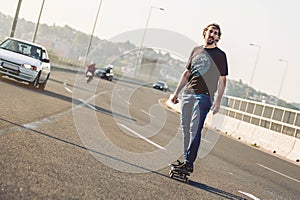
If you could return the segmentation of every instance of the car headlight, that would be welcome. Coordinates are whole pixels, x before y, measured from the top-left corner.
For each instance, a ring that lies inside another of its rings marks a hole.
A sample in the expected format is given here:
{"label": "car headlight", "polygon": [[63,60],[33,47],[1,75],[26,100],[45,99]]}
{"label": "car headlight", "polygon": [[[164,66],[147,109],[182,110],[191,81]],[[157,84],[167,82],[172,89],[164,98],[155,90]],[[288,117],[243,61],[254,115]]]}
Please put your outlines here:
{"label": "car headlight", "polygon": [[32,66],[28,64],[23,64],[24,68],[29,69],[31,69]]}
{"label": "car headlight", "polygon": [[23,64],[23,67],[27,69],[30,69],[35,71],[38,69],[36,68],[38,67],[27,64]]}

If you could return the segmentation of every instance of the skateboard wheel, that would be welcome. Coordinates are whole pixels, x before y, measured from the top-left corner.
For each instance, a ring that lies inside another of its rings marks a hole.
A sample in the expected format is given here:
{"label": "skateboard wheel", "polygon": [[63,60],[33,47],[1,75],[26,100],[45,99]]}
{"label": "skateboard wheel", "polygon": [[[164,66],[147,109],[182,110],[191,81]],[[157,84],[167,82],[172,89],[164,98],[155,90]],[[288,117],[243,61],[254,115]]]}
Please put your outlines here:
{"label": "skateboard wheel", "polygon": [[170,178],[173,178],[174,177],[174,173],[171,172],[170,174]]}

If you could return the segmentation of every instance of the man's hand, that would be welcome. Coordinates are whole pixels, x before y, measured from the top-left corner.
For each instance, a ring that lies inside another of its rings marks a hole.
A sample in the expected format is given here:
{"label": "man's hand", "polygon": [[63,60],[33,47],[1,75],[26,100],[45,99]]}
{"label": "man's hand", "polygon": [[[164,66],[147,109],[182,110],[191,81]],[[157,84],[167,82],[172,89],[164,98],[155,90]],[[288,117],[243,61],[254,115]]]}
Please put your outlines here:
{"label": "man's hand", "polygon": [[217,101],[215,102],[214,102],[212,106],[213,114],[215,114],[219,112],[220,108],[220,103],[221,102]]}
{"label": "man's hand", "polygon": [[173,104],[175,104],[179,103],[178,96],[176,95],[171,95],[171,99],[170,99]]}

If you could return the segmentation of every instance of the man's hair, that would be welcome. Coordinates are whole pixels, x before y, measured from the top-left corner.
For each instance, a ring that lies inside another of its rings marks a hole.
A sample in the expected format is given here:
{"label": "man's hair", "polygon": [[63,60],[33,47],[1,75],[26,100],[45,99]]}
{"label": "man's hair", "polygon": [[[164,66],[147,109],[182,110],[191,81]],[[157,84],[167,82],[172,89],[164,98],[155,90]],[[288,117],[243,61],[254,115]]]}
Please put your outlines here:
{"label": "man's hair", "polygon": [[207,25],[206,29],[205,27],[203,31],[203,35],[205,38],[205,33],[208,29],[210,27],[215,27],[213,28],[218,29],[219,33],[218,35],[220,39],[221,35],[221,29],[219,25],[215,23],[214,23]]}

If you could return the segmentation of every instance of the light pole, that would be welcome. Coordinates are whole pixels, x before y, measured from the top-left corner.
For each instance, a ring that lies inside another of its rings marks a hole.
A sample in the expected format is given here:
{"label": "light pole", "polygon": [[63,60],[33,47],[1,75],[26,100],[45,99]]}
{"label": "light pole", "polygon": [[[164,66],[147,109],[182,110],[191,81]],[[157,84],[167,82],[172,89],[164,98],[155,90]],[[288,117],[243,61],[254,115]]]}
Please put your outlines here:
{"label": "light pole", "polygon": [[142,48],[144,41],[146,33],[146,31],[148,27],[152,11],[152,9],[157,9],[163,11],[164,11],[164,8],[162,8],[151,6],[150,10],[149,11],[147,19],[145,28],[143,34],[143,36],[141,42],[140,48]]}
{"label": "light pole", "polygon": [[[261,46],[256,44],[251,43],[248,45],[253,46],[258,48],[258,49],[255,61],[255,63],[251,76],[249,86],[252,86],[252,83],[254,75],[256,70],[257,64],[261,49]],[[246,98],[248,98],[250,87],[248,87],[246,93]]]}
{"label": "light pole", "polygon": [[277,99],[276,105],[278,105],[278,103],[281,93],[284,81],[288,66],[288,61],[283,59],[279,59],[280,62],[284,62],[285,63],[284,74],[283,74],[281,83]]}
{"label": "light pole", "polygon": [[36,36],[38,29],[41,16],[44,4],[45,0],[43,0],[39,15],[38,20],[36,25],[34,34],[32,42],[35,42]]}
{"label": "light pole", "polygon": [[142,38],[139,51],[138,55],[138,59],[137,59],[139,64],[141,64],[142,59],[141,58],[141,53],[143,46],[144,41],[146,33],[149,23],[152,11],[152,9],[157,9],[162,11],[166,10],[164,8],[151,6],[149,11],[145,27]]}
{"label": "light pole", "polygon": [[22,2],[22,0],[19,0],[18,3],[17,8],[14,19],[10,35],[10,37],[14,37],[14,35],[16,28],[18,20],[18,17],[20,9]]}
{"label": "light pole", "polygon": [[101,0],[99,4],[98,10],[97,13],[93,27],[93,28],[90,38],[89,43],[86,54],[84,60],[84,68],[86,65],[87,59],[90,49],[93,38],[94,33],[98,18],[98,17],[100,10],[102,2],[102,0]]}

